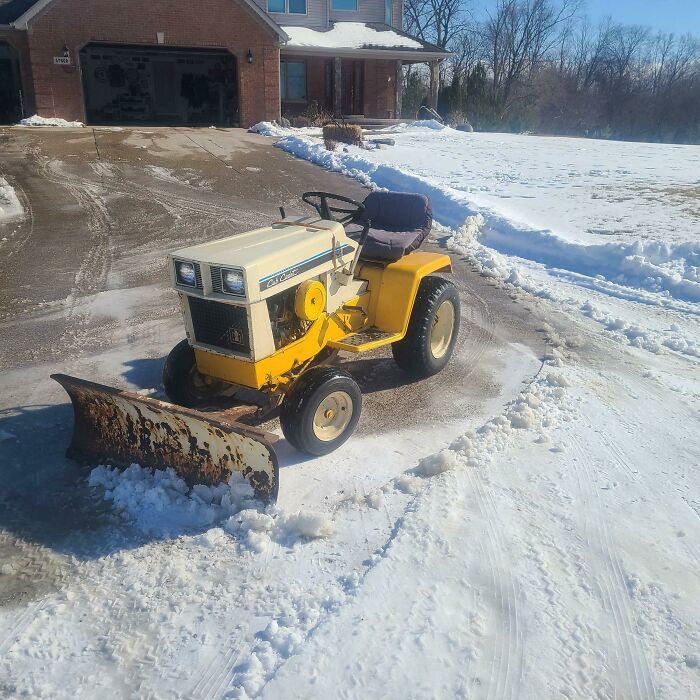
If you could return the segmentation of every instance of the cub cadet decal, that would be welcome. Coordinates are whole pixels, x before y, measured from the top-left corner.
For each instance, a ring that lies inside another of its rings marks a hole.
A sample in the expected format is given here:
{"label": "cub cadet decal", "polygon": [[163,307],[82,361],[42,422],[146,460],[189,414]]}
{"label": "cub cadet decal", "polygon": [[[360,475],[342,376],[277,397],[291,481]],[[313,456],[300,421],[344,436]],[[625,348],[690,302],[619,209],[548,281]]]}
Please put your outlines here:
{"label": "cub cadet decal", "polygon": [[[333,250],[332,248],[325,251],[284,269],[260,279],[260,290],[264,291],[331,260],[333,257]],[[344,254],[352,250],[352,246],[345,244],[336,247],[336,256],[340,258]]]}

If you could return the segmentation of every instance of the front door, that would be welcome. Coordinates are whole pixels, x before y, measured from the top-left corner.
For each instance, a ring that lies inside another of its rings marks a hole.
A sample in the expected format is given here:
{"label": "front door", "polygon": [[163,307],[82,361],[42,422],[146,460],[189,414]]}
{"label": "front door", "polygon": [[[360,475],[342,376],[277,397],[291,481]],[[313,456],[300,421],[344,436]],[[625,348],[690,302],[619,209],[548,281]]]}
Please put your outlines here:
{"label": "front door", "polygon": [[342,59],[341,70],[341,106],[343,114],[348,115],[360,115],[364,114],[363,97],[364,69],[364,61],[360,60]]}

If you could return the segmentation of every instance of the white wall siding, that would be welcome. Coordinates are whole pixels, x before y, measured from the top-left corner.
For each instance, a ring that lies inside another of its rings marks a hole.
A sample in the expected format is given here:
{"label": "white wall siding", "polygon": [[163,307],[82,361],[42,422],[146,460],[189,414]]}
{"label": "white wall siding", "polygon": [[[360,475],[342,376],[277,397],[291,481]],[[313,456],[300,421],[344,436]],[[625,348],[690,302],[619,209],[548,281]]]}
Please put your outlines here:
{"label": "white wall siding", "polygon": [[[269,13],[270,17],[279,25],[293,25],[315,27],[327,27],[328,23],[327,18],[327,14],[328,0],[307,0],[307,14],[303,15],[291,13]],[[267,12],[267,0],[255,0],[257,5]]]}

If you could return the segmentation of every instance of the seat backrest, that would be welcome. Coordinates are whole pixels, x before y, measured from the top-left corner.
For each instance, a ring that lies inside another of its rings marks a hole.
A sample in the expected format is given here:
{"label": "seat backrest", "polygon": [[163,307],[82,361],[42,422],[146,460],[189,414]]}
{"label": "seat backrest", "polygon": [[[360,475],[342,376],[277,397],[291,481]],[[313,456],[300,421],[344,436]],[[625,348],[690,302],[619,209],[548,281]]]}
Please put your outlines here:
{"label": "seat backrest", "polygon": [[412,231],[421,230],[424,238],[428,235],[432,227],[432,210],[429,198],[424,195],[413,193],[385,192],[371,192],[364,201],[365,211],[360,219],[364,221],[371,220],[372,228],[381,229],[388,231]]}

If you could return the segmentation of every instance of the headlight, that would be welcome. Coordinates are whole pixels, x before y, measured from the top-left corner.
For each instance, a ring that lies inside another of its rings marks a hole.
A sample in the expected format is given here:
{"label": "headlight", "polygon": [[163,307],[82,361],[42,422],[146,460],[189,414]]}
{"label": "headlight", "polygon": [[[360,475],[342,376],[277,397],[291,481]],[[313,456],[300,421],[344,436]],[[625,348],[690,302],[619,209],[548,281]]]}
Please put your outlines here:
{"label": "headlight", "polygon": [[222,284],[222,288],[225,293],[242,296],[245,294],[243,271],[238,270],[226,269],[221,269]]}
{"label": "headlight", "polygon": [[178,284],[195,287],[196,285],[196,277],[194,264],[190,262],[175,261],[176,280]]}

